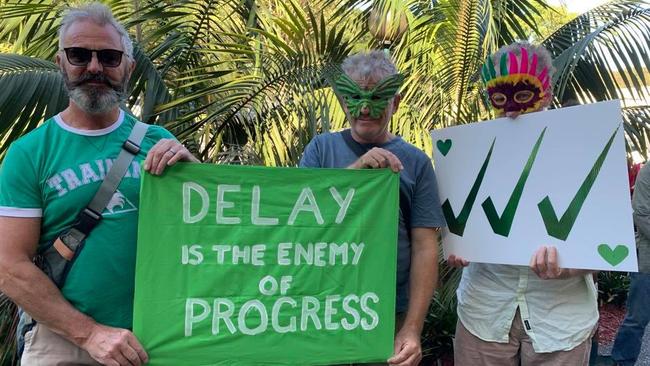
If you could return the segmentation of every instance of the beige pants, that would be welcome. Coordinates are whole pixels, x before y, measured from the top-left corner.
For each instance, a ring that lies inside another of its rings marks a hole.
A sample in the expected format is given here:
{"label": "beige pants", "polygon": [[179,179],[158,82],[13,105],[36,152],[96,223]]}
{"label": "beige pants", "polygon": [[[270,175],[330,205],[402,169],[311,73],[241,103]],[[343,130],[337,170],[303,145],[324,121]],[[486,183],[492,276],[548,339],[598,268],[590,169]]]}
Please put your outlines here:
{"label": "beige pants", "polygon": [[21,360],[21,366],[52,366],[75,365],[100,365],[84,350],[78,347],[66,339],[48,329],[47,327],[37,323],[34,328],[25,334],[25,345]]}
{"label": "beige pants", "polygon": [[459,320],[456,329],[454,353],[455,366],[518,366],[521,360],[521,366],[558,366],[562,365],[579,366],[588,366],[591,347],[591,337],[569,351],[560,351],[549,353],[535,353],[531,341],[523,327],[519,311],[517,311],[509,333],[509,343],[501,343],[484,341],[470,333]]}

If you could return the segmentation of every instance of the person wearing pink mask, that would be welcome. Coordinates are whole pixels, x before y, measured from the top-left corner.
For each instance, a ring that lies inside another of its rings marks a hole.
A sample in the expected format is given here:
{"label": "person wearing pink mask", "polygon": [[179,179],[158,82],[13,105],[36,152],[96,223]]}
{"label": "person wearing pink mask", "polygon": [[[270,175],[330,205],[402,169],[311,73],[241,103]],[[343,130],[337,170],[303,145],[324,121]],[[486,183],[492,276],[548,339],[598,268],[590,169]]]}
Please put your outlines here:
{"label": "person wearing pink mask", "polygon": [[[553,366],[561,365],[588,366],[592,336],[598,320],[597,293],[590,271],[558,267],[558,253],[555,247],[541,246],[531,257],[530,266],[471,263],[460,257],[451,254],[446,262],[452,267],[464,267],[461,282],[457,290],[458,304],[458,320],[455,341],[455,366]],[[552,100],[552,79],[553,69],[551,57],[546,49],[526,43],[516,43],[503,47],[489,57],[481,72],[490,103],[500,117],[516,118],[521,114],[544,110]]]}

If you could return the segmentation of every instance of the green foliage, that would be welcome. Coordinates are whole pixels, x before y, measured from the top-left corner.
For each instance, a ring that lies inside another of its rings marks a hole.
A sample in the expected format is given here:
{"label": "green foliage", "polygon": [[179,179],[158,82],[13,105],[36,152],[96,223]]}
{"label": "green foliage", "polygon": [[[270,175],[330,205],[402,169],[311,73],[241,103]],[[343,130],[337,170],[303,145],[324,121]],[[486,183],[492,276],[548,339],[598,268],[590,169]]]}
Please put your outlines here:
{"label": "green foliage", "polygon": [[[426,359],[435,360],[453,354],[453,346],[452,337],[454,337],[457,320],[456,306],[457,307],[456,293],[462,270],[447,266],[445,261],[441,260],[439,264],[440,273],[439,286],[430,305],[426,319],[422,336],[422,343],[423,355]],[[443,258],[442,248],[439,258]]]}
{"label": "green foliage", "polygon": [[628,273],[622,272],[614,272],[604,271],[598,273],[598,300],[600,305],[605,304],[612,304],[620,306],[624,305],[627,298],[630,282]]}
{"label": "green foliage", "polygon": [[446,355],[453,354],[453,343],[452,339],[455,333],[455,329],[457,321],[456,306],[455,302],[452,304],[444,304],[435,296],[431,303],[427,317],[425,321],[424,330],[422,336],[422,343],[423,357],[434,360],[441,358]]}
{"label": "green foliage", "polygon": [[536,30],[531,29],[527,24],[524,28],[529,35],[531,36],[525,37],[534,43],[539,43],[549,37],[560,28],[575,18],[578,14],[570,12],[564,4],[557,6],[548,6],[546,7],[536,6],[539,12],[539,16],[536,17]]}
{"label": "green foliage", "polygon": [[5,366],[17,364],[15,348],[16,340],[15,334],[18,320],[16,307],[4,294],[0,292],[0,365]]}
{"label": "green foliage", "polygon": [[[159,0],[123,1],[109,1],[119,19],[128,25],[138,43],[136,54],[138,65],[132,81],[127,106],[145,121],[165,125],[206,161],[217,161],[225,154],[246,150],[257,156],[257,161],[267,165],[294,165],[307,141],[318,131],[344,128],[345,118],[337,102],[325,88],[326,70],[339,62],[352,50],[377,47],[377,43],[368,34],[367,20],[371,12],[404,14],[409,30],[402,38],[393,42],[391,50],[400,70],[407,76],[402,104],[391,124],[391,130],[430,153],[428,130],[490,118],[490,112],[484,103],[477,71],[488,54],[512,40],[543,36],[569,15],[562,10],[552,9],[540,0],[443,0],[435,2],[383,0],[370,4],[366,1],[323,0],[310,2],[308,7],[297,1],[167,1]],[[629,106],[633,118],[644,122],[627,129],[629,142],[637,149],[644,148],[648,82],[644,77],[649,57],[635,57],[646,52],[650,36],[647,28],[648,6],[645,1],[614,1],[570,21],[544,41],[556,56],[558,103],[569,98],[589,102],[626,96],[622,89],[633,91],[632,97],[641,102]],[[14,52],[50,60],[56,52],[56,27],[65,4],[57,1],[32,0],[28,1],[7,1],[2,7],[0,41],[12,43]],[[33,128],[26,122],[38,123],[52,112],[37,98],[42,91],[37,76],[27,72],[22,79],[37,86],[30,100],[32,110],[6,121],[21,133]],[[0,137],[9,142],[17,137],[6,129]],[[0,64],[0,75],[8,72]],[[608,61],[615,54],[615,65]]]}
{"label": "green foliage", "polygon": [[14,140],[37,126],[40,121],[39,116],[44,115],[52,115],[63,109],[67,104],[67,96],[63,86],[62,78],[58,68],[54,63],[36,58],[12,54],[0,54],[0,82],[4,87],[0,89],[0,136],[3,136],[3,143],[0,147],[0,153],[4,153],[9,144],[5,143]]}
{"label": "green foliage", "polygon": [[646,155],[648,154],[645,138],[648,132],[648,115],[650,108],[648,101],[650,97],[650,57],[648,57],[650,38],[650,4],[646,1],[630,1],[623,0],[609,2],[591,10],[575,18],[563,26],[546,39],[542,44],[553,54],[556,73],[554,78],[556,98],[560,104],[569,100],[577,100],[583,103],[591,103],[604,100],[620,99],[622,102],[628,151],[635,149]]}
{"label": "green foliage", "polygon": [[[147,122],[161,124],[168,128],[205,161],[215,161],[224,153],[240,147],[254,149],[267,165],[294,165],[303,147],[313,134],[305,135],[302,131],[316,132],[314,125],[323,113],[325,99],[315,96],[322,87],[327,71],[340,62],[351,50],[345,35],[345,13],[326,19],[324,14],[334,14],[343,1],[313,2],[306,10],[297,2],[244,2],[232,0],[214,1],[112,1],[108,3],[118,18],[127,24],[139,42],[135,54],[137,65],[130,84],[127,107]],[[5,3],[0,14],[0,39],[12,40],[14,50],[28,56],[51,59],[57,51],[56,30],[65,4],[55,1],[31,0]],[[31,70],[29,74],[21,74],[21,82],[27,82],[33,93],[23,97],[31,110],[21,114],[19,103],[3,121],[22,134],[58,111],[49,109],[45,99],[39,96],[51,89],[39,82],[40,71],[24,58],[0,63],[0,77],[7,79],[14,69]],[[0,138],[10,143],[17,135],[6,129],[0,132]],[[273,149],[266,149],[256,143],[265,139],[276,144]],[[14,101],[7,97],[0,99],[0,105],[9,105]],[[286,125],[293,125],[296,129],[285,129]],[[0,152],[9,145],[3,143]]]}

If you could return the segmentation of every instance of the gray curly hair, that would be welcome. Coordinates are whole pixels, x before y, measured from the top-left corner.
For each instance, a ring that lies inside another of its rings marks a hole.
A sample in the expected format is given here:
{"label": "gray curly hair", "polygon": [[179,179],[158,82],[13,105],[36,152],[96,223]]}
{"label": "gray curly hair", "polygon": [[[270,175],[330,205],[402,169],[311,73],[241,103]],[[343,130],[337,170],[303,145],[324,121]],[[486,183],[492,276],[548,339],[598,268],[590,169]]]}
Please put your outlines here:
{"label": "gray curly hair", "polygon": [[358,53],[347,57],[343,62],[341,67],[346,74],[352,79],[369,80],[379,81],[389,76],[397,74],[398,71],[395,65],[385,52],[378,50],[373,50],[371,51]]}
{"label": "gray curly hair", "polygon": [[133,59],[133,44],[124,26],[115,19],[110,8],[102,3],[97,2],[93,2],[74,8],[69,8],[64,12],[58,33],[59,39],[59,49],[63,50],[63,40],[66,32],[73,23],[84,20],[90,20],[99,25],[105,25],[109,24],[115,28],[120,36],[124,53],[131,59]]}

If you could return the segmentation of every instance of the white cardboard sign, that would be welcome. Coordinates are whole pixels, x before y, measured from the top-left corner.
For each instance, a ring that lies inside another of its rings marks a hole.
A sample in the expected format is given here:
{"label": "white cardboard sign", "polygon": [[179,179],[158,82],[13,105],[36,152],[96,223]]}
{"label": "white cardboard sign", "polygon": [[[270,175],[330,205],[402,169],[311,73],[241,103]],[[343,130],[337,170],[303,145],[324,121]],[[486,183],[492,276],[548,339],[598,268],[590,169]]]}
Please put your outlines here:
{"label": "white cardboard sign", "polygon": [[527,114],[514,119],[504,118],[432,131],[435,165],[440,197],[448,227],[442,231],[445,257],[454,254],[474,262],[527,265],[536,249],[545,244],[558,248],[560,267],[567,268],[625,271],[637,271],[637,263],[621,113],[618,100]]}

